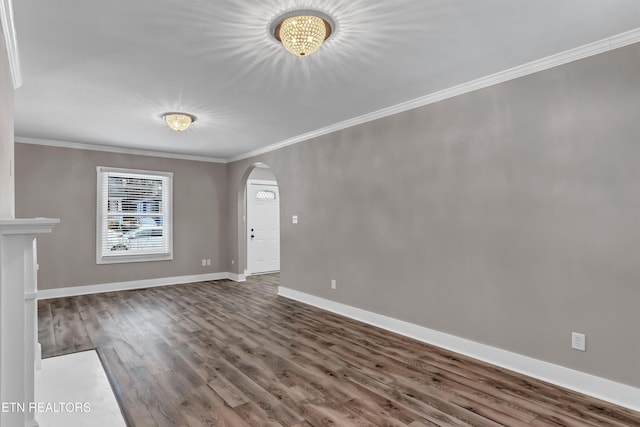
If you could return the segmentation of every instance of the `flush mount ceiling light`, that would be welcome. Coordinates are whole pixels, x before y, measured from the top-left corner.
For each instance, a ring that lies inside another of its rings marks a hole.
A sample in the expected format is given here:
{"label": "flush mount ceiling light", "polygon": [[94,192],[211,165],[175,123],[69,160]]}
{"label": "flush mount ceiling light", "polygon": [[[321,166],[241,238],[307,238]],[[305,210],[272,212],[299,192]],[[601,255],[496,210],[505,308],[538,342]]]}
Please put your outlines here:
{"label": "flush mount ceiling light", "polygon": [[172,129],[176,131],[183,131],[187,129],[196,119],[196,117],[192,115],[184,113],[165,113],[161,118],[166,121],[167,125]]}
{"label": "flush mount ceiling light", "polygon": [[334,28],[334,21],[327,15],[318,11],[308,10],[295,10],[284,14],[275,19],[271,26],[272,35],[290,52],[297,56],[307,56],[319,49],[324,42],[331,34]]}

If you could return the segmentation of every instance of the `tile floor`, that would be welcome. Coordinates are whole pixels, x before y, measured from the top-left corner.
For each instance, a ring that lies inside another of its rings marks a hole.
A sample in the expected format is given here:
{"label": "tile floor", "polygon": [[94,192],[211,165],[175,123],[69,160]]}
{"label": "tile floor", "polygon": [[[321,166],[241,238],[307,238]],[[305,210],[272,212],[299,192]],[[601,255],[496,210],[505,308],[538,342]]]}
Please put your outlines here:
{"label": "tile floor", "polygon": [[42,369],[36,372],[36,401],[39,405],[36,419],[41,427],[127,427],[104,370],[96,352],[92,350],[49,358],[42,360]]}

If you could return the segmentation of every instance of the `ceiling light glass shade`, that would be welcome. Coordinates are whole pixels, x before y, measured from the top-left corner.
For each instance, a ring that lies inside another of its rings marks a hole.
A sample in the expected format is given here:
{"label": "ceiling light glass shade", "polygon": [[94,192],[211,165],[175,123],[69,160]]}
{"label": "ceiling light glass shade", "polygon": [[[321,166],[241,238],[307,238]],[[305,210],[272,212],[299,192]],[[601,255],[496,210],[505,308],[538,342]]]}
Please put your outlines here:
{"label": "ceiling light glass shade", "polygon": [[310,15],[300,15],[289,17],[281,21],[275,29],[274,35],[283,45],[288,51],[297,56],[306,56],[318,50],[331,33],[331,25],[324,19],[318,16]]}
{"label": "ceiling light glass shade", "polygon": [[168,113],[163,115],[163,118],[166,122],[170,128],[176,131],[183,131],[187,129],[191,124],[191,123],[195,121],[195,117],[191,115],[183,113]]}

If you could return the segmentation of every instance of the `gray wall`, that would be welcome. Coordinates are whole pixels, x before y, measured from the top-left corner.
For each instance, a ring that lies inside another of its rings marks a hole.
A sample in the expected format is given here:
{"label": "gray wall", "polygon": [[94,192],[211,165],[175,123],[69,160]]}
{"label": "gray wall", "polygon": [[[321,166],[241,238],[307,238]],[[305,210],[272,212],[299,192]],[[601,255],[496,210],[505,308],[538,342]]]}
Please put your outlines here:
{"label": "gray wall", "polygon": [[260,167],[255,167],[249,176],[250,179],[265,180],[275,180],[275,176],[270,168]]}
{"label": "gray wall", "polygon": [[[640,45],[636,44],[489,88],[348,129],[229,165],[229,240],[232,259],[244,259],[241,213],[244,181],[254,162],[268,163],[278,179],[281,197],[281,285],[638,387],[640,383],[640,341],[637,329],[640,321]],[[570,350],[570,332],[587,333],[587,353]],[[291,214],[299,214],[300,224],[291,225]],[[338,290],[330,290],[331,278],[337,279]],[[243,262],[228,266],[242,272]]]}
{"label": "gray wall", "polygon": [[[222,208],[227,197],[226,165],[202,162],[22,144],[16,144],[16,212],[21,217],[41,216],[59,218],[61,222],[52,234],[38,237],[39,265],[39,289],[45,289],[219,272],[227,271],[227,244],[223,230],[226,219]],[[174,197],[173,204],[174,226],[174,260],[104,265],[96,265],[96,166],[105,166],[174,172]],[[201,267],[202,258],[212,259],[211,266]]]}
{"label": "gray wall", "polygon": [[0,27],[0,218],[9,219],[14,217],[14,177],[11,170],[14,157],[14,135],[13,112],[13,103],[14,91],[3,33]]}

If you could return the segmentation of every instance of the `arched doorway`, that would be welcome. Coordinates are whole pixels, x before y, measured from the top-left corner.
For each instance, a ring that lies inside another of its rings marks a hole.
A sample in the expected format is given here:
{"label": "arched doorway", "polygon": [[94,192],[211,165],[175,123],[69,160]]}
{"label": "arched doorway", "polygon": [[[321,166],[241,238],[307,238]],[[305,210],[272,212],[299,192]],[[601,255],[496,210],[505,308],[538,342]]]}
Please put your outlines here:
{"label": "arched doorway", "polygon": [[248,176],[245,189],[246,223],[246,266],[245,275],[251,275],[280,272],[280,196],[277,181],[271,169],[263,163],[258,163]]}

